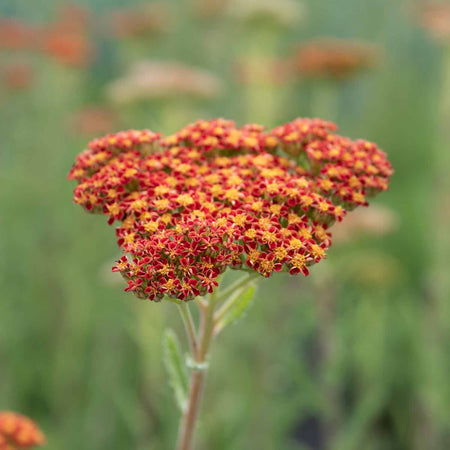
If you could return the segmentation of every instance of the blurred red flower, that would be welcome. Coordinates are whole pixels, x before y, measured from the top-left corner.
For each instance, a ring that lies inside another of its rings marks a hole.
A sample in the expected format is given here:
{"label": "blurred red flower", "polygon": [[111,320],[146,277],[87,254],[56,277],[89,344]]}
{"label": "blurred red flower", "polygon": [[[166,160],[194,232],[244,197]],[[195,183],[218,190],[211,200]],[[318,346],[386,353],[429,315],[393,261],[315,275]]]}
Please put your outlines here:
{"label": "blurred red flower", "polygon": [[30,63],[26,62],[16,62],[2,68],[1,73],[1,77],[3,82],[8,89],[15,90],[21,90],[29,88],[32,84],[34,76],[33,68]]}
{"label": "blurred red flower", "polygon": [[87,65],[94,52],[94,47],[89,35],[89,14],[88,10],[72,3],[58,10],[55,22],[42,30],[41,45],[41,50],[50,57],[62,64],[73,67],[83,67]]}
{"label": "blurred red flower", "polygon": [[4,18],[0,18],[0,48],[11,50],[26,50],[35,48],[37,41],[37,37],[38,33],[36,28],[26,23],[21,21],[3,17]]}
{"label": "blurred red flower", "polygon": [[157,35],[163,32],[167,31],[169,15],[163,5],[151,5],[153,6],[131,8],[118,10],[113,11],[106,16],[106,25],[108,32],[117,38],[139,38]]}
{"label": "blurred red flower", "polygon": [[62,30],[58,27],[45,31],[42,41],[42,51],[50,57],[62,64],[73,67],[83,67],[87,65],[93,53],[93,48],[89,40],[84,34],[68,30],[66,31]]}

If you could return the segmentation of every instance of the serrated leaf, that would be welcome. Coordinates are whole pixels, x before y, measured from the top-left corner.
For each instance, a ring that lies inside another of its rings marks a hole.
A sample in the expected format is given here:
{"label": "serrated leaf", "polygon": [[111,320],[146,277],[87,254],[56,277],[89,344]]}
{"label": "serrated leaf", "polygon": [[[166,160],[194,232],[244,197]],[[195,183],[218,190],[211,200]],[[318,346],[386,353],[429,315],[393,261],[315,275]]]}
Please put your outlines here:
{"label": "serrated leaf", "polygon": [[176,402],[181,411],[183,411],[187,403],[188,389],[188,375],[186,365],[180,349],[180,345],[177,336],[171,329],[166,329],[163,340],[163,353],[164,363],[169,376],[169,381],[174,393]]}
{"label": "serrated leaf", "polygon": [[228,325],[233,323],[244,316],[251,304],[256,288],[254,284],[253,284],[245,288],[240,291],[233,300],[231,305],[223,316],[220,320],[216,327],[217,331],[221,330]]}

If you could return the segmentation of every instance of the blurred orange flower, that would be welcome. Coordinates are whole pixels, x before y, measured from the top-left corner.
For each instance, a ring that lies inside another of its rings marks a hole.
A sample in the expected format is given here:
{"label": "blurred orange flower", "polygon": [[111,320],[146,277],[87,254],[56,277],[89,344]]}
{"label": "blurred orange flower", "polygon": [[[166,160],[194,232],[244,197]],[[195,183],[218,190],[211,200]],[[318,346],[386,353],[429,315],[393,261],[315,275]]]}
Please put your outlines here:
{"label": "blurred orange flower", "polygon": [[36,424],[33,421],[26,417],[16,413],[8,411],[0,411],[0,450],[17,450],[29,448],[42,445],[45,443],[45,438],[43,434]]}
{"label": "blurred orange flower", "polygon": [[51,29],[45,32],[42,43],[42,49],[44,53],[58,62],[64,65],[75,67],[84,67],[89,61],[93,53],[93,49],[91,44],[87,37],[80,33],[69,31],[64,31],[58,28]]}
{"label": "blurred orange flower", "polygon": [[321,77],[342,80],[352,76],[359,71],[374,68],[379,60],[379,49],[372,44],[357,41],[336,39],[332,38],[322,38],[307,42],[299,47],[295,52],[292,58],[292,66],[294,73],[306,78],[316,78]]}
{"label": "blurred orange flower", "polygon": [[48,27],[42,30],[41,49],[44,53],[58,62],[64,65],[75,67],[83,67],[87,65],[94,52],[92,43],[89,37],[89,14],[87,10],[75,5],[69,4],[59,10],[56,21]]}
{"label": "blurred orange flower", "polygon": [[0,47],[12,50],[30,50],[40,51],[61,63],[65,65],[77,67],[85,66],[93,52],[93,47],[88,36],[89,14],[87,10],[76,5],[68,4],[58,10],[56,20],[47,26],[36,26],[23,22],[6,18],[0,18]]}

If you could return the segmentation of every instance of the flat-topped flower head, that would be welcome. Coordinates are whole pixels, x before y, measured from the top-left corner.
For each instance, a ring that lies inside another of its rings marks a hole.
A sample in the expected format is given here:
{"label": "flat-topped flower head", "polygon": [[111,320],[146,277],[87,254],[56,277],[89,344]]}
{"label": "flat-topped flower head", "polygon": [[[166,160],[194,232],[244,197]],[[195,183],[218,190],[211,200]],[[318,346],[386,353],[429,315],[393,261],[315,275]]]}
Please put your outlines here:
{"label": "flat-topped flower head", "polygon": [[22,415],[8,411],[0,411],[0,450],[16,450],[32,448],[45,444],[45,437],[36,424],[28,418]]}
{"label": "flat-topped flower head", "polygon": [[217,277],[228,268],[257,272],[266,278],[279,271],[308,275],[310,266],[324,258],[331,243],[330,227],[357,206],[367,206],[368,198],[387,189],[392,169],[384,154],[375,144],[361,140],[354,141],[338,135],[335,124],[318,119],[298,119],[269,131],[256,124],[249,124],[239,128],[231,121],[222,118],[208,121],[198,121],[167,137],[147,130],[123,132],[95,140],[78,157],[68,177],[79,182],[74,191],[74,201],[88,211],[106,214],[109,223],[120,222],[116,232],[119,245],[126,254],[116,264],[113,270],[121,273],[127,282],[126,291],[131,291],[140,298],[159,300],[165,295],[183,300],[189,300],[212,291],[217,285]]}

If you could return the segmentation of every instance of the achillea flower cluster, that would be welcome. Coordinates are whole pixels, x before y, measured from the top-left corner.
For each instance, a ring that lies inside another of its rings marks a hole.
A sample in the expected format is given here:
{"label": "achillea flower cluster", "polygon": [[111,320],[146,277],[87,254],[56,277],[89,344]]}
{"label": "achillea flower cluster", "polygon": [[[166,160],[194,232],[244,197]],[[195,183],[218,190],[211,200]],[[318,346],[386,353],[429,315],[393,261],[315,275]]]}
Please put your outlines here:
{"label": "achillea flower cluster", "polygon": [[379,50],[372,44],[356,41],[342,40],[331,38],[322,38],[302,44],[296,51],[292,59],[293,70],[301,77],[308,78],[314,78],[321,77],[340,80],[347,79],[360,71],[373,68],[377,64]]}
{"label": "achillea flower cluster", "polygon": [[159,300],[165,295],[185,300],[211,292],[217,284],[217,276],[228,268],[255,271],[265,277],[280,271],[307,275],[310,266],[324,258],[331,243],[329,228],[334,222],[342,220],[348,210],[367,203],[367,198],[387,189],[389,177],[393,172],[385,154],[374,144],[363,140],[354,141],[338,135],[335,124],[318,119],[298,119],[269,131],[259,125],[251,124],[238,128],[232,121],[217,119],[210,121],[199,121],[168,137],[147,130],[141,131],[130,130],[95,140],[78,156],[68,178],[79,181],[74,191],[74,202],[83,206],[85,210],[105,214],[110,224],[119,221],[120,225],[116,230],[119,246],[132,257],[123,256],[112,270],[121,273],[128,283],[126,291],[131,291],[140,298]]}
{"label": "achillea flower cluster", "polygon": [[33,421],[26,417],[16,413],[7,411],[0,412],[0,450],[17,450],[39,446],[45,443],[45,438],[43,434]]}

